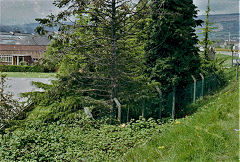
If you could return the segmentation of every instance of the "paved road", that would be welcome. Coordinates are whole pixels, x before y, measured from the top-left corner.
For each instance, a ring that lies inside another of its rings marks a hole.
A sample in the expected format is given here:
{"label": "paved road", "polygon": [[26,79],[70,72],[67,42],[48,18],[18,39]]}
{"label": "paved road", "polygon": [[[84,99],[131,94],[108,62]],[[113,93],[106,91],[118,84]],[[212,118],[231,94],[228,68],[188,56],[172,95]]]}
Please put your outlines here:
{"label": "paved road", "polygon": [[19,99],[20,101],[24,101],[27,99],[25,98],[20,98],[19,94],[25,92],[38,91],[42,91],[42,89],[36,88],[36,87],[32,85],[32,81],[46,83],[46,84],[50,84],[52,79],[46,78],[7,78],[6,83],[9,87],[6,88],[6,91],[11,93],[12,94],[14,99]]}

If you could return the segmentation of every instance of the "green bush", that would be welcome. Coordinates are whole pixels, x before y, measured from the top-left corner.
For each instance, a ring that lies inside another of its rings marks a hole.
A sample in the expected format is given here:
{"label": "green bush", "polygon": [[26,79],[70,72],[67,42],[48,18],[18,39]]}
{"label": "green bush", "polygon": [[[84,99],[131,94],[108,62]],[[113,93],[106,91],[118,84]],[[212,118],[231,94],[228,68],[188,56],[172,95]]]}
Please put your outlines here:
{"label": "green bush", "polygon": [[42,66],[36,65],[38,66],[32,66],[20,65],[22,66],[16,65],[0,65],[0,71],[3,72],[50,72],[47,70]]}
{"label": "green bush", "polygon": [[87,117],[80,113],[78,118],[74,120],[63,120],[52,123],[46,123],[36,120],[27,122],[24,127],[12,132],[0,136],[0,156],[2,161],[76,161],[115,161],[130,149],[138,145],[140,145],[148,141],[152,135],[160,133],[161,126],[156,124],[153,120],[145,120],[133,121],[127,124],[117,125],[102,124],[100,120],[94,120]]}

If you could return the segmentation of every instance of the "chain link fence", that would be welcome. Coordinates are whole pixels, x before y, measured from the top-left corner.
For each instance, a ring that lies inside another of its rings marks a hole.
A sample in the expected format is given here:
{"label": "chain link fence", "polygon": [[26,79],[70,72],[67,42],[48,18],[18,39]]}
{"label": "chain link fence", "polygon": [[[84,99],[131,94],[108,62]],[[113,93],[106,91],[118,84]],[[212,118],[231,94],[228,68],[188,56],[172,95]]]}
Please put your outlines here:
{"label": "chain link fence", "polygon": [[[203,97],[212,93],[220,86],[217,82],[216,77],[215,75],[205,78],[201,74],[202,78],[197,80],[193,77],[192,83],[191,83],[184,87],[173,87],[171,91],[165,93],[159,92],[159,88],[157,86],[156,88],[156,92],[158,91],[159,95],[157,95],[153,98],[150,98],[151,102],[152,103],[146,102],[148,101],[141,102],[137,105],[137,109],[133,107],[128,108],[123,106],[121,112],[121,118],[118,119],[122,122],[126,122],[129,121],[129,117],[135,118],[139,118],[139,116],[142,116],[146,118],[150,118],[151,117],[156,119],[167,120],[182,117],[191,113],[190,110],[187,110],[187,106],[195,102],[202,97]],[[122,108],[117,108],[120,109]]]}

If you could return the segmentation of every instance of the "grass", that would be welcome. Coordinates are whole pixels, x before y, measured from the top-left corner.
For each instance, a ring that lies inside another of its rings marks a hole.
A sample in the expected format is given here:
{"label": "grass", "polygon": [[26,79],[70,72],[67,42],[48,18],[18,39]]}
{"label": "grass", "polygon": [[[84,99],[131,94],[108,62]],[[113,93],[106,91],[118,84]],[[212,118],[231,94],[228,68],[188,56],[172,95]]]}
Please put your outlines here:
{"label": "grass", "polygon": [[[221,60],[225,60],[223,64],[221,65],[224,67],[231,67],[232,65],[232,60],[232,56],[221,54],[216,54],[216,59]],[[236,59],[237,59],[237,58],[235,55],[233,58]]]}
{"label": "grass", "polygon": [[239,157],[239,137],[239,133],[233,129],[239,129],[239,85],[236,81],[230,83],[230,85],[215,95],[199,102],[195,105],[199,106],[198,112],[191,116],[178,120],[173,123],[164,125],[161,134],[155,136],[147,143],[131,150],[122,160],[125,161],[238,161]]}
{"label": "grass", "polygon": [[16,78],[53,78],[57,75],[54,73],[43,73],[27,72],[4,72],[2,73],[7,75],[7,77]]}
{"label": "grass", "polygon": [[[227,52],[231,52],[231,49],[221,48],[215,48],[215,51],[222,51]],[[233,50],[236,52],[238,52],[238,50]]]}

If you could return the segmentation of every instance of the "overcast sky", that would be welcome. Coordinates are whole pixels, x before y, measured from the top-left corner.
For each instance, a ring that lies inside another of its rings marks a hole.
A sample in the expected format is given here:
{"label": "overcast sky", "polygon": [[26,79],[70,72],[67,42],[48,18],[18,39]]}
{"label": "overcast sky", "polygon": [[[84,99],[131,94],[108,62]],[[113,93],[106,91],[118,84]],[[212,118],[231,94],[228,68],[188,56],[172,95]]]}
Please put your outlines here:
{"label": "overcast sky", "polygon": [[[0,0],[0,24],[5,25],[19,24],[30,23],[35,22],[35,18],[44,17],[50,13],[56,13],[57,9],[52,5],[52,0]],[[222,14],[235,13],[239,13],[239,0],[211,0],[212,15],[213,14]],[[193,0],[196,5],[197,5],[199,10],[200,10],[199,14],[203,14],[207,4],[207,0]]]}
{"label": "overcast sky", "polygon": [[[240,9],[239,0],[210,0],[210,6],[212,11],[211,14],[224,14],[235,13],[239,13],[239,7]],[[200,11],[199,14],[202,15],[206,9],[207,4],[208,0],[193,0],[194,2],[197,6]]]}

